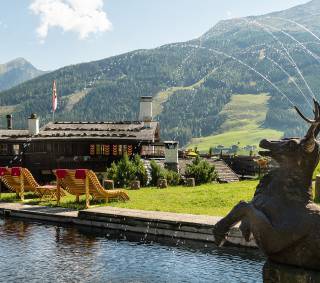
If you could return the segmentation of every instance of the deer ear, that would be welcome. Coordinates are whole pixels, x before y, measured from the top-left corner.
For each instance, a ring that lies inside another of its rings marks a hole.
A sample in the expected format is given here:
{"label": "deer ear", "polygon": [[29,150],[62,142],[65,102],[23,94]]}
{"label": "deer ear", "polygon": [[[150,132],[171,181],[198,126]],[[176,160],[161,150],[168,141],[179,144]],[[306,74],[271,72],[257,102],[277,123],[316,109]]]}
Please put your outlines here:
{"label": "deer ear", "polygon": [[304,151],[308,153],[312,153],[314,150],[316,145],[316,141],[314,137],[314,134],[310,134],[308,133],[306,137],[303,139],[301,143]]}

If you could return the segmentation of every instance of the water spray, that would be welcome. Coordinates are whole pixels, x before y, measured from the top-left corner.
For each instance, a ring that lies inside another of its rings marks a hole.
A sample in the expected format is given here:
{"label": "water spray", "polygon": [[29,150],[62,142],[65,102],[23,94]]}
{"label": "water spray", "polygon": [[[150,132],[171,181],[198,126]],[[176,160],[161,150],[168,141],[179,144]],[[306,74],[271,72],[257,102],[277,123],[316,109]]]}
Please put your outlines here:
{"label": "water spray", "polygon": [[318,36],[305,26],[293,20],[288,19],[280,17],[269,17],[271,16],[267,17],[267,18],[272,19],[272,18],[277,19],[284,21],[286,21],[298,26],[310,34],[319,41],[320,41],[320,38]]}
{"label": "water spray", "polygon": [[286,94],[277,86],[265,76],[254,68],[249,65],[241,60],[233,56],[221,51],[214,49],[206,47],[202,47],[191,45],[189,45],[195,48],[199,48],[207,50],[216,53],[214,54],[222,55],[226,57],[235,61],[249,69],[255,73],[267,82],[283,96],[291,105],[292,106],[294,107],[294,104]]}
{"label": "water spray", "polygon": [[271,36],[274,40],[280,44],[282,48],[285,52],[288,57],[299,75],[303,81],[306,86],[308,90],[311,95],[311,98],[314,99],[315,97],[314,93],[313,92],[303,75],[300,69],[292,57],[289,51],[285,46],[281,40],[277,37],[266,27],[262,24],[258,22],[251,22],[244,18],[245,21],[249,24],[254,24],[260,27],[261,28]]}
{"label": "water spray", "polygon": [[[291,79],[291,75],[277,62],[271,58],[267,56],[265,56],[265,58],[278,67],[281,71],[287,75],[289,79]],[[290,81],[292,81],[292,82],[296,87],[302,95],[311,108],[313,107],[311,103],[307,98],[299,86],[294,79]]]}

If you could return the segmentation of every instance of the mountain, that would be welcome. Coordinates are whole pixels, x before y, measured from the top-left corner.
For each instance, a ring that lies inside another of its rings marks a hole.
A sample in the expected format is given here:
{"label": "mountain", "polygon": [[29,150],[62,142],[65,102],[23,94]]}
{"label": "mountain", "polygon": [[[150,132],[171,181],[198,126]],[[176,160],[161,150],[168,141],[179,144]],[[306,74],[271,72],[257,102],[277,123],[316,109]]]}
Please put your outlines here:
{"label": "mountain", "polygon": [[[185,42],[170,44],[148,50],[139,50],[93,62],[68,66],[21,84],[9,90],[0,93],[0,116],[13,111],[15,118],[15,125],[25,126],[27,117],[32,112],[40,114],[43,124],[51,119],[51,87],[53,79],[58,81],[59,108],[55,118],[59,120],[135,120],[137,116],[140,96],[151,94],[154,98],[156,119],[161,122],[162,139],[178,139],[184,146],[194,138],[209,137],[229,133],[230,140],[234,136],[232,130],[237,130],[236,144],[253,125],[257,135],[249,140],[254,141],[263,138],[265,133],[288,136],[304,134],[306,124],[297,117],[292,105],[298,105],[308,116],[312,113],[310,105],[314,96],[320,99],[320,83],[318,76],[320,69],[320,41],[315,36],[320,35],[320,0],[314,0],[305,4],[287,10],[260,16],[221,21],[199,38]],[[261,101],[262,105],[236,108],[239,95],[246,95],[246,99]],[[255,110],[258,118],[253,123],[246,123],[255,116]],[[301,25],[309,27],[315,35],[308,32]],[[263,115],[259,115],[259,109],[263,109]],[[228,111],[227,107],[233,107],[233,111]],[[200,144],[198,139],[194,144]]]}
{"label": "mountain", "polygon": [[33,65],[23,58],[18,58],[4,64],[0,64],[0,91],[6,90],[21,83],[39,76],[45,73],[45,72],[39,70],[34,67]]}

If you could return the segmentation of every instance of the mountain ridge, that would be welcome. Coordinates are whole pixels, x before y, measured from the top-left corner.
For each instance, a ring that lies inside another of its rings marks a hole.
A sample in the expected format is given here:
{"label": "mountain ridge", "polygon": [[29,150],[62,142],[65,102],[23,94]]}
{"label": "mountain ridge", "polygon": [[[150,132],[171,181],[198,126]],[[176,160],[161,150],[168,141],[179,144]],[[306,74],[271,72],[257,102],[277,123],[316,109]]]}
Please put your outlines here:
{"label": "mountain ridge", "polygon": [[22,57],[18,57],[3,64],[0,64],[0,91],[3,91],[15,86],[26,81],[46,73],[46,72],[37,69],[28,61]]}
{"label": "mountain ridge", "polygon": [[[319,2],[315,0],[284,11],[258,16],[222,21],[198,38],[185,42],[167,44],[157,48],[137,50],[96,61],[67,66],[21,84],[11,89],[0,93],[0,115],[4,115],[4,107],[17,105],[14,114],[18,126],[25,126],[27,117],[32,111],[42,115],[42,124],[51,119],[51,86],[53,79],[58,81],[59,108],[55,118],[62,120],[136,120],[140,96],[151,95],[155,97],[162,92],[169,91],[169,96],[159,102],[156,119],[161,122],[163,139],[178,139],[184,146],[194,137],[209,136],[218,132],[225,119],[221,112],[226,104],[230,102],[232,95],[268,93],[270,97],[266,119],[261,127],[265,127],[285,132],[285,135],[302,135],[306,125],[297,119],[292,107],[285,98],[280,96],[276,89],[239,61],[255,68],[260,73],[265,75],[295,103],[309,114],[311,113],[307,103],[293,84],[292,79],[301,86],[301,90],[307,94],[308,90],[288,59],[281,45],[261,27],[249,22],[254,20],[266,25],[275,25],[304,42],[309,42],[308,47],[316,54],[320,54],[320,44],[314,44],[314,38],[295,24],[273,17],[279,15],[291,20],[300,19],[309,12],[320,12]],[[320,97],[318,80],[316,75],[320,70],[319,65],[302,50],[297,48],[296,43],[279,31],[273,31],[297,63],[316,96]],[[313,21],[314,32],[320,32],[320,17],[313,15],[304,20],[304,24]],[[288,71],[289,79],[270,59],[276,62]],[[213,51],[226,52],[228,56]],[[196,87],[190,87],[198,82],[202,82]],[[231,59],[232,55],[240,61]]]}

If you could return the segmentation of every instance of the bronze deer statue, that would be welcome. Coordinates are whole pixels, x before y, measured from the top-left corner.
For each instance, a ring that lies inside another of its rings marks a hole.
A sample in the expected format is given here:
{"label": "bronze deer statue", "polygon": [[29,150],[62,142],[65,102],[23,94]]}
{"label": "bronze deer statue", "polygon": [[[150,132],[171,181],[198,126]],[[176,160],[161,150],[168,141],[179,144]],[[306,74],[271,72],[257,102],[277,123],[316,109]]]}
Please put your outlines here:
{"label": "bronze deer statue", "polygon": [[222,245],[231,227],[241,222],[240,229],[247,242],[252,234],[257,244],[270,260],[281,263],[312,269],[320,270],[320,207],[313,202],[312,195],[312,175],[319,161],[320,149],[316,138],[320,130],[320,104],[314,99],[314,120],[307,119],[296,106],[297,113],[311,126],[304,138],[292,138],[275,141],[262,140],[259,146],[267,151],[260,151],[260,155],[272,157],[280,165],[263,177],[258,185],[253,199],[249,202],[242,201],[232,209],[230,213],[215,225],[213,231],[216,243]]}

